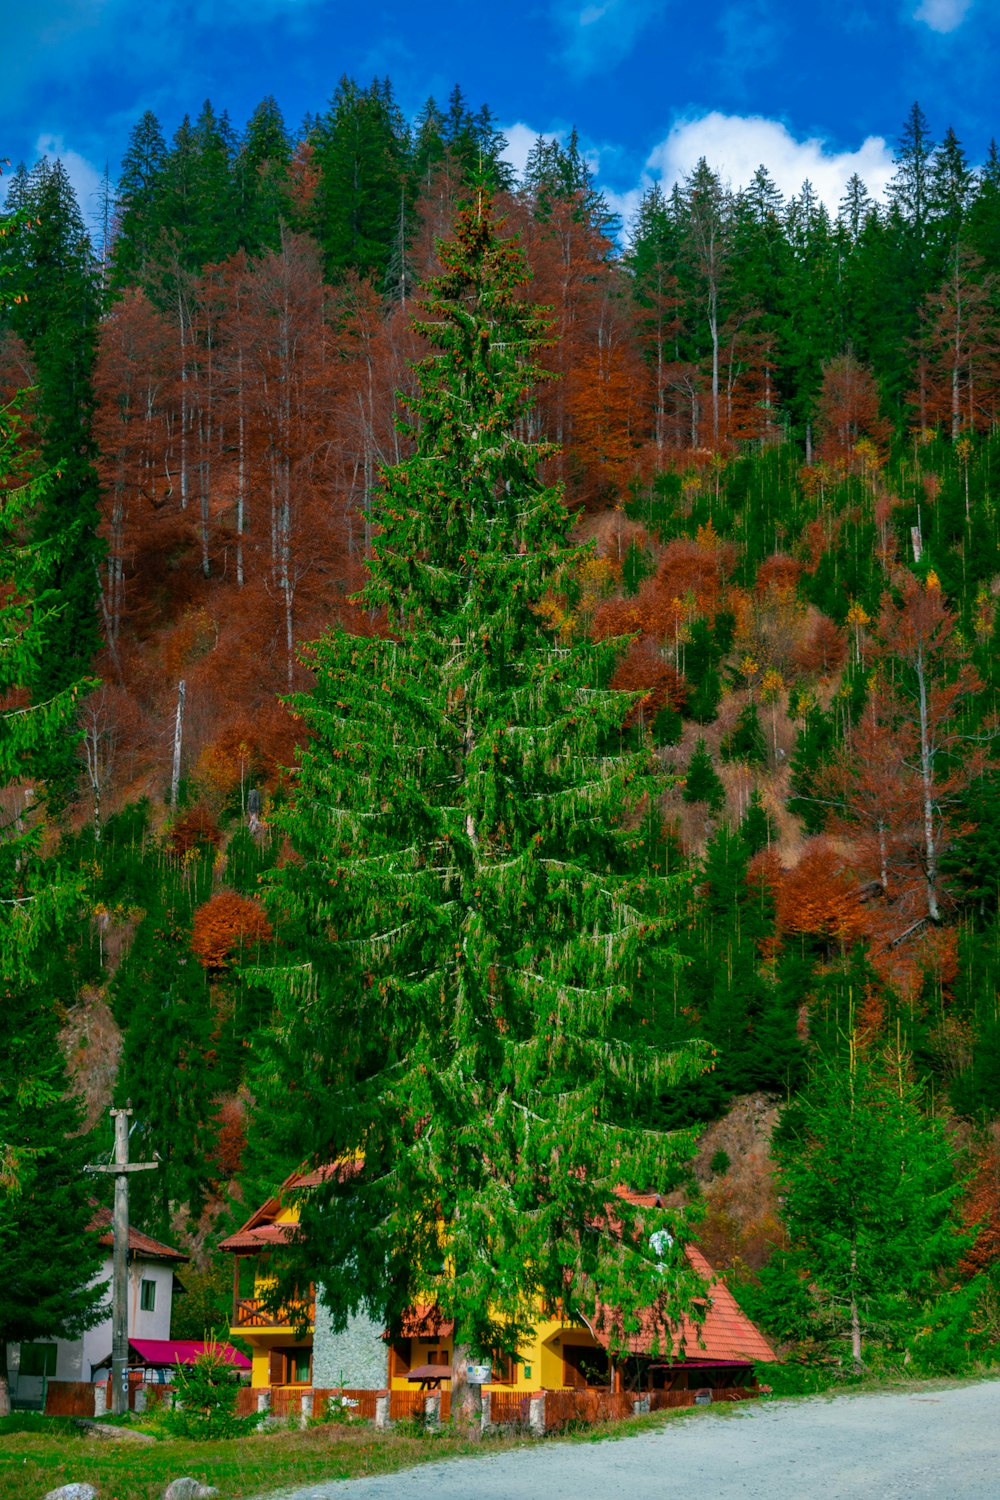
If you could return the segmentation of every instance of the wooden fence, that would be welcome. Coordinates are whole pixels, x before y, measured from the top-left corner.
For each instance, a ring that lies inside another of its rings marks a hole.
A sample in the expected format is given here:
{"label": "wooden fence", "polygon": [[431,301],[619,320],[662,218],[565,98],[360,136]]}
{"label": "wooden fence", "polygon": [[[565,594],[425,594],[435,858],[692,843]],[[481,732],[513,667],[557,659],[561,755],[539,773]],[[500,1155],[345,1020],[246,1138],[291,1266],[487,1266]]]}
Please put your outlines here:
{"label": "wooden fence", "polygon": [[[656,1390],[651,1393],[650,1406],[651,1411],[686,1408],[699,1404],[695,1399],[701,1392],[694,1390]],[[710,1396],[711,1403],[724,1402],[733,1402],[757,1398],[761,1393],[757,1387],[722,1387],[718,1388],[704,1388],[706,1394]]]}
{"label": "wooden fence", "polygon": [[527,1426],[529,1421],[529,1411],[533,1393],[521,1393],[514,1391],[503,1391],[495,1390],[489,1393],[491,1424],[495,1426]]}
{"label": "wooden fence", "polygon": [[313,1416],[323,1420],[328,1414],[328,1404],[331,1398],[345,1397],[356,1404],[349,1409],[355,1417],[373,1421],[375,1416],[375,1402],[379,1392],[375,1390],[347,1389],[329,1389],[306,1387],[266,1387],[256,1388],[241,1385],[237,1396],[236,1415],[244,1418],[257,1412],[258,1399],[262,1394],[270,1396],[269,1411],[278,1417],[298,1417],[301,1413],[301,1399],[304,1394],[313,1396]]}
{"label": "wooden fence", "polygon": [[545,1391],[545,1430],[556,1430],[575,1422],[590,1424],[629,1417],[634,1414],[634,1397],[629,1393],[598,1390],[579,1391]]}
{"label": "wooden fence", "polygon": [[45,1413],[49,1415],[80,1417],[93,1417],[95,1412],[95,1386],[92,1382],[55,1381],[48,1384],[46,1392]]}

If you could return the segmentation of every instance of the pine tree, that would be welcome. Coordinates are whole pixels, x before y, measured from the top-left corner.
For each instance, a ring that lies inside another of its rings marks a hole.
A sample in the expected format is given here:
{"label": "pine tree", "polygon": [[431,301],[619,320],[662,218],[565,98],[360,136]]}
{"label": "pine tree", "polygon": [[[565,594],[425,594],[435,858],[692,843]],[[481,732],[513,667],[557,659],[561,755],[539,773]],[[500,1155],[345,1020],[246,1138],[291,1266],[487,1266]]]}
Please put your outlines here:
{"label": "pine tree", "polygon": [[[5,260],[18,276],[23,297],[7,309],[9,324],[28,344],[39,378],[34,417],[42,464],[49,473],[31,517],[32,534],[39,547],[36,587],[59,594],[59,608],[47,612],[33,663],[32,690],[38,701],[59,695],[87,672],[99,643],[97,618],[99,541],[97,536],[99,496],[92,425],[94,399],[92,381],[98,311],[97,281],[90,247],[71,184],[61,163],[43,160],[30,173],[23,192],[26,222],[6,239]],[[43,771],[67,784],[73,771],[72,741],[54,735],[46,744],[53,761]]]}
{"label": "pine tree", "polygon": [[[78,685],[71,684],[42,700],[28,692],[61,602],[49,583],[59,548],[59,537],[31,543],[32,518],[45,499],[46,479],[18,483],[26,461],[11,408],[0,410],[0,646],[0,783],[4,811],[0,832],[0,991],[0,1417],[8,1412],[7,1342],[75,1333],[94,1322],[102,1291],[89,1285],[104,1254],[85,1234],[91,1215],[83,1170],[86,1148],[77,1104],[68,1100],[49,965],[62,932],[76,919],[80,891],[43,851],[46,832],[43,784],[37,779],[54,760],[52,742],[61,743],[72,714]],[[9,217],[2,229],[4,237],[16,234],[17,224]],[[6,288],[0,287],[0,309]]]}
{"label": "pine tree", "polygon": [[409,152],[409,130],[394,99],[389,81],[376,80],[365,89],[346,77],[339,84],[329,110],[315,131],[315,160],[321,175],[313,207],[312,227],[322,245],[327,275],[337,281],[351,270],[381,286],[392,251],[399,219],[400,200]]}
{"label": "pine tree", "polygon": [[725,791],[723,785],[716,772],[704,740],[700,737],[688,763],[685,778],[683,797],[686,802],[706,802],[713,813],[720,811],[725,801]]}
{"label": "pine tree", "polygon": [[291,217],[290,194],[291,141],[279,108],[273,97],[267,97],[255,108],[248,123],[234,161],[234,179],[241,246],[253,255],[265,250],[276,252],[280,245],[282,223]]}
{"label": "pine tree", "polygon": [[754,789],[739,827],[739,832],[747,847],[751,856],[770,846],[777,837],[773,818],[765,806],[759,789]]}
{"label": "pine tree", "polygon": [[783,1215],[798,1261],[822,1298],[848,1326],[855,1368],[862,1368],[863,1333],[874,1321],[890,1325],[906,1320],[911,1301],[930,1291],[935,1274],[954,1265],[963,1249],[956,1207],[958,1191],[952,1152],[940,1122],[922,1112],[919,1091],[908,1077],[905,1057],[872,1061],[858,1057],[852,1045],[849,1066],[826,1064],[819,1070],[805,1099],[789,1110],[776,1139]]}
{"label": "pine tree", "polygon": [[[363,1158],[363,1165],[304,1206],[308,1265],[338,1316],[360,1305],[395,1328],[407,1303],[433,1301],[457,1320],[459,1349],[515,1351],[542,1298],[594,1318],[596,1297],[630,1317],[644,1304],[675,1316],[689,1296],[676,1215],[614,1203],[616,1186],[651,1189],[682,1161],[688,1143],[634,1126],[638,1100],[701,1069],[696,1052],[664,1056],[628,1040],[629,974],[674,911],[673,883],[629,862],[636,843],[620,819],[646,795],[649,751],[618,755],[619,731],[633,697],[606,689],[617,645],[559,645],[537,612],[560,569],[576,559],[561,494],[536,472],[547,451],[519,436],[546,325],[519,293],[527,278],[522,257],[482,197],[460,216],[417,327],[433,350],[417,367],[412,457],[385,471],[373,515],[378,534],[362,602],[386,613],[391,633],[371,640],[335,630],[314,648],[316,694],[295,701],[312,739],[301,759],[295,805],[281,819],[297,855],[281,872],[278,898],[309,967],[274,979],[284,1008],[274,1046],[285,1044],[283,1108],[294,1111],[301,1151],[316,1160]],[[666,1280],[650,1250],[649,1233],[671,1223],[678,1243]]]}
{"label": "pine tree", "polygon": [[727,761],[743,761],[752,765],[766,766],[768,755],[767,742],[760,722],[756,704],[749,700],[741,710],[732,731],[723,738],[720,748],[723,759]]}
{"label": "pine tree", "polygon": [[159,210],[159,201],[163,186],[167,149],[159,122],[151,111],[146,111],[133,130],[122,163],[116,198],[112,285],[119,290],[136,285],[144,287],[163,227]]}

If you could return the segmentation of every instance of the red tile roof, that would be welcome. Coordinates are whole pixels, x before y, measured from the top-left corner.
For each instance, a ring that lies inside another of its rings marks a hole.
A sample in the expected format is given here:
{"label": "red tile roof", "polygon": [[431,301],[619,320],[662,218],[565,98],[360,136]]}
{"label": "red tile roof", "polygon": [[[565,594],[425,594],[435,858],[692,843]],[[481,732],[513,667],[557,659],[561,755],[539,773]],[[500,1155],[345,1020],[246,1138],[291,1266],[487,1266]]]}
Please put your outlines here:
{"label": "red tile roof", "polygon": [[454,1320],[444,1318],[439,1308],[432,1305],[418,1305],[404,1312],[400,1333],[404,1337],[429,1340],[450,1338],[454,1331]]}
{"label": "red tile roof", "polygon": [[[149,1259],[156,1259],[172,1261],[186,1261],[190,1258],[184,1253],[137,1230],[130,1223],[128,1237],[128,1248],[130,1253]],[[99,1243],[113,1248],[112,1213],[107,1207],[95,1205],[94,1215],[90,1225],[92,1231],[100,1230]]]}
{"label": "red tile roof", "polygon": [[[643,1314],[641,1329],[624,1340],[627,1349],[634,1354],[652,1354],[656,1345],[666,1361],[677,1357],[699,1363],[746,1364],[754,1362],[776,1362],[778,1357],[759,1330],[739,1307],[725,1283],[717,1276],[703,1254],[695,1246],[687,1245],[684,1252],[690,1264],[707,1285],[707,1312],[701,1325],[686,1317],[664,1329],[652,1308]],[[599,1309],[594,1331],[599,1341],[607,1347],[614,1337],[616,1320],[611,1309]],[[667,1348],[672,1340],[673,1350]]]}
{"label": "red tile roof", "polygon": [[225,1250],[237,1253],[262,1249],[278,1244],[288,1243],[294,1236],[297,1226],[293,1222],[260,1224],[254,1227],[245,1226],[219,1243],[219,1248]]}

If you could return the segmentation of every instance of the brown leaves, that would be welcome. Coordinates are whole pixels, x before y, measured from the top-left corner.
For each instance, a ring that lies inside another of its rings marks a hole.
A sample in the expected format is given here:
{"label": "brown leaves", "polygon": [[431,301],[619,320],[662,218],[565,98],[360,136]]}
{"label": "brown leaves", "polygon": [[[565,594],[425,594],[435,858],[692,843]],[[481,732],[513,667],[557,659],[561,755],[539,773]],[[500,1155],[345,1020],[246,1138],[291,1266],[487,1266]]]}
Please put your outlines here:
{"label": "brown leaves", "polygon": [[267,943],[273,938],[273,929],[260,903],[231,891],[222,891],[196,909],[190,947],[201,964],[208,970],[227,968],[234,950]]}

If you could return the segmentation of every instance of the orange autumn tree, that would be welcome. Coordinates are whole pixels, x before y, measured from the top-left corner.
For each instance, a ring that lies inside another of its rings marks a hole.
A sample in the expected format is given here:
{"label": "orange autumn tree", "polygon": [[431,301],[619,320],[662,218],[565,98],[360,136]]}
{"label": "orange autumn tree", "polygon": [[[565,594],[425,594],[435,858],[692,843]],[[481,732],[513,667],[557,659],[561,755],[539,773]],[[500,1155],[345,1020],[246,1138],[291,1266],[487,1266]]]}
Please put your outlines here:
{"label": "orange autumn tree", "polygon": [[194,915],[191,949],[206,970],[221,970],[227,968],[234,950],[271,942],[273,930],[261,904],[232,891],[221,891],[197,908]]}

